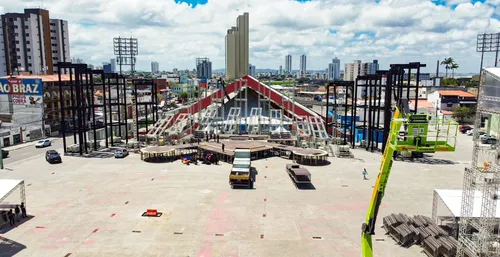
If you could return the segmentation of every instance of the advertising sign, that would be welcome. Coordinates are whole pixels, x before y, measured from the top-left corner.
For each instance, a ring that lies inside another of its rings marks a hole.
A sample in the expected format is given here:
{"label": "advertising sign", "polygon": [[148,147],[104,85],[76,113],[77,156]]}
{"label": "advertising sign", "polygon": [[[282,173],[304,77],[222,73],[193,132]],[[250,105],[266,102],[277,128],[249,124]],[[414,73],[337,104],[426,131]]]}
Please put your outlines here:
{"label": "advertising sign", "polygon": [[12,78],[0,78],[0,99],[2,103],[6,100],[14,105],[21,105],[27,108],[41,108],[43,103],[43,85],[41,79],[34,79]]}
{"label": "advertising sign", "polygon": [[31,78],[0,78],[0,114],[8,116],[5,117],[10,117],[10,123],[21,126],[24,125],[37,126],[41,124],[43,111],[43,84],[40,78],[33,79]]}
{"label": "advertising sign", "polygon": [[207,80],[206,78],[202,78],[201,80],[200,78],[200,87],[203,88],[207,88]]}

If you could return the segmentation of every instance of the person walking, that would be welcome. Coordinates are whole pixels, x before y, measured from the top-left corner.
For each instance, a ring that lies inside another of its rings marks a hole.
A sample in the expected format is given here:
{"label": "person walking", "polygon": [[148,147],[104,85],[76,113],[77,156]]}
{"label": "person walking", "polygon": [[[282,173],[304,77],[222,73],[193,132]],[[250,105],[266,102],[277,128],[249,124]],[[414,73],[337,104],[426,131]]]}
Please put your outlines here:
{"label": "person walking", "polygon": [[222,144],[222,152],[224,152],[225,148],[225,146],[223,142]]}
{"label": "person walking", "polygon": [[219,134],[217,134],[216,137],[217,143],[219,143]]}
{"label": "person walking", "polygon": [[22,215],[23,218],[27,218],[27,214],[26,209],[23,201],[21,204],[21,208],[20,206]]}
{"label": "person walking", "polygon": [[18,204],[15,208],[15,216],[18,222],[20,221],[21,215],[21,210]]}
{"label": "person walking", "polygon": [[366,177],[368,174],[366,168],[364,168],[362,175],[363,173],[363,179],[366,180],[367,180],[367,177]]}
{"label": "person walking", "polygon": [[11,226],[14,226],[15,224],[15,215],[12,210],[11,208],[8,213],[9,222]]}

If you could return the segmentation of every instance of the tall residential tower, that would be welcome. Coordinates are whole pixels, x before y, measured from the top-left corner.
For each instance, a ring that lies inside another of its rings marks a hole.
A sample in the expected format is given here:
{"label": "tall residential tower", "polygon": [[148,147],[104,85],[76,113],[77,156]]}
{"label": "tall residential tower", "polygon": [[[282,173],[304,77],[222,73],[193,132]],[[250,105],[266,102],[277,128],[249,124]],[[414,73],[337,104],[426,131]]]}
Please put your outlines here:
{"label": "tall residential tower", "polygon": [[327,79],[330,80],[339,80],[340,78],[340,60],[336,57],[332,59],[332,63],[329,64],[328,68],[328,72]]}
{"label": "tall residential tower", "polygon": [[307,59],[305,54],[304,54],[300,56],[300,77],[306,77],[307,75],[307,66],[306,68]]}
{"label": "tall residential tower", "polygon": [[292,68],[292,57],[289,53],[286,57],[285,64],[285,72],[287,75],[291,74]]}
{"label": "tall residential tower", "polygon": [[249,13],[245,12],[243,15],[239,15],[236,22],[236,27],[232,27],[228,29],[227,34],[225,40],[226,62],[226,78],[230,81],[248,75],[249,69]]}
{"label": "tall residential tower", "polygon": [[48,10],[40,9],[25,9],[23,13],[8,13],[1,15],[2,30],[0,36],[2,43],[0,58],[0,73],[13,74],[19,71],[25,71],[34,74],[53,74],[57,72],[56,64],[59,62],[70,62],[69,37],[67,21],[56,19],[50,19]]}

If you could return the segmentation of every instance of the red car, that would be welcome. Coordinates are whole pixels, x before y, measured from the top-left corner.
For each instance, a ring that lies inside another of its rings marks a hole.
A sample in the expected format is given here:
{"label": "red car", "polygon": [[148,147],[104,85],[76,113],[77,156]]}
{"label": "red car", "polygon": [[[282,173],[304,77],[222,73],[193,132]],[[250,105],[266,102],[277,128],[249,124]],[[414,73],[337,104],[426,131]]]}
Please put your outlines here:
{"label": "red car", "polygon": [[471,126],[467,125],[462,125],[460,126],[459,127],[459,131],[462,133],[466,133],[468,131],[473,129]]}

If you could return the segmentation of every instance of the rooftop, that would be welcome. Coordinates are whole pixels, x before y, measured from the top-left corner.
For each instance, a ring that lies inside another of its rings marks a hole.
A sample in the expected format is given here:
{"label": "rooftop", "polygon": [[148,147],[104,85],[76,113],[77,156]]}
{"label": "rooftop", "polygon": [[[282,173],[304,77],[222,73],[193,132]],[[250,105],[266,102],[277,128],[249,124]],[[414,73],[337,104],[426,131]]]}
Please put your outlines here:
{"label": "rooftop", "polygon": [[[0,77],[1,78],[5,79],[12,78],[31,79],[42,79],[42,82],[58,82],[59,80],[57,73],[56,75],[26,75],[12,76],[14,77],[8,76]],[[64,81],[70,81],[70,75],[68,74],[61,74],[61,80]],[[74,80],[74,75],[73,78]]]}
{"label": "rooftop", "polygon": [[468,97],[477,97],[474,94],[458,90],[438,90],[439,94],[443,96],[451,96]]}

